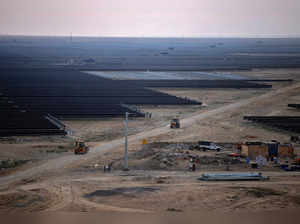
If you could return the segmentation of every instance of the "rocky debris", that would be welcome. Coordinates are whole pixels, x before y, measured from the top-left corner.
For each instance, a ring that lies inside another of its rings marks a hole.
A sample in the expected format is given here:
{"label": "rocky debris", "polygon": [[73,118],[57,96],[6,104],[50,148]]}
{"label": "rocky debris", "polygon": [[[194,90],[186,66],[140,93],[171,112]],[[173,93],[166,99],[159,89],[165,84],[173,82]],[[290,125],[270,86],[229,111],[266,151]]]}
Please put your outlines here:
{"label": "rocky debris", "polygon": [[184,150],[191,150],[191,146],[193,146],[193,143],[173,143],[169,144],[166,148],[167,149],[175,149],[179,151]]}
{"label": "rocky debris", "polygon": [[6,194],[1,194],[0,197],[0,209],[3,213],[3,211],[14,212],[22,212],[20,211],[29,212],[37,212],[42,211],[48,208],[51,196],[49,192],[47,190],[43,189],[31,189],[33,190],[25,191],[19,191]]}
{"label": "rocky debris", "polygon": [[48,153],[64,153],[69,151],[69,149],[64,147],[65,146],[58,146],[58,148],[54,149],[49,149],[44,152]]}
{"label": "rocky debris", "polygon": [[176,165],[177,160],[188,160],[192,158],[193,158],[196,163],[204,165],[214,165],[241,164],[242,162],[239,158],[235,158],[228,155],[224,153],[221,154],[221,153],[215,156],[205,156],[198,155],[194,153],[188,148],[192,147],[184,144],[171,144],[162,150],[155,152],[151,159],[156,160],[160,162],[160,168],[164,169],[168,167],[170,167]]}
{"label": "rocky debris", "polygon": [[167,211],[170,212],[183,212],[183,210],[174,208],[168,208]]}
{"label": "rocky debris", "polygon": [[160,176],[156,178],[155,179],[157,184],[162,184],[169,183],[169,181],[167,181],[171,178],[167,176]]}
{"label": "rocky debris", "polygon": [[160,163],[159,167],[162,169],[166,169],[167,167],[168,166],[164,163]]}
{"label": "rocky debris", "polygon": [[276,190],[270,188],[258,187],[244,187],[238,186],[240,187],[230,187],[233,189],[238,189],[242,192],[246,193],[249,196],[257,197],[258,198],[270,196],[277,196],[286,195],[287,193],[287,192]]}
{"label": "rocky debris", "polygon": [[229,165],[239,164],[243,163],[240,159],[231,157],[225,154],[221,154],[223,155],[215,156],[200,156],[202,157],[197,156],[195,159],[195,160],[198,164],[205,165],[226,165],[231,164]]}
{"label": "rocky debris", "polygon": [[[144,144],[141,149],[137,151],[130,155],[130,158],[134,161],[131,166],[135,169],[149,169],[170,170],[179,168],[184,170],[184,167],[188,167],[189,162],[192,158],[195,163],[199,165],[218,166],[227,166],[235,164],[240,164],[245,162],[240,158],[231,156],[230,152],[232,152],[232,150],[226,152],[226,150],[222,144],[223,151],[219,153],[214,150],[209,150],[205,152],[199,146],[199,142],[179,142],[181,143],[158,142]],[[232,147],[232,144],[228,145]]]}
{"label": "rocky debris", "polygon": [[153,176],[149,175],[145,175],[147,176],[141,176],[133,177],[132,180],[135,181],[152,181],[153,180]]}
{"label": "rocky debris", "polygon": [[6,160],[0,160],[0,169],[5,169],[14,168],[22,165],[30,161],[31,160],[20,160],[8,159]]}
{"label": "rocky debris", "polygon": [[69,151],[74,148],[73,144],[63,145],[54,145],[38,144],[40,145],[36,145],[32,146],[32,148],[36,148],[40,150],[38,151],[41,153],[64,153]]}
{"label": "rocky debris", "polygon": [[152,148],[159,149],[164,149],[168,150],[169,149],[173,150],[175,149],[178,151],[186,150],[195,151],[193,150],[201,151],[205,151],[206,148],[206,151],[208,147],[206,147],[204,150],[203,146],[206,144],[208,146],[210,145],[211,146],[215,145],[218,148],[222,148],[219,146],[232,148],[234,144],[230,143],[225,143],[217,144],[213,142],[201,141],[198,142],[181,142],[177,143],[161,142],[157,142],[151,143],[146,145],[148,150],[143,152],[145,153],[149,153],[149,149],[154,149]]}
{"label": "rocky debris", "polygon": [[23,185],[37,183],[39,181],[43,180],[42,179],[41,177],[37,178],[31,177],[32,178],[27,178],[23,179],[20,181],[20,185]]}

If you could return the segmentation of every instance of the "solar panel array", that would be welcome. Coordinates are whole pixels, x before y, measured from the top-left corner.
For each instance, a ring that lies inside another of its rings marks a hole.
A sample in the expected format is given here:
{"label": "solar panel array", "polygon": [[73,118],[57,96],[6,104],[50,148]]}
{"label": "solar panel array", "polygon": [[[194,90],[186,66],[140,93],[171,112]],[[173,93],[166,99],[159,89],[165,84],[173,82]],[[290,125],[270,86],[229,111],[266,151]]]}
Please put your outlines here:
{"label": "solar panel array", "polygon": [[[132,117],[143,117],[145,114],[126,105],[201,105],[201,102],[185,98],[181,98],[147,88],[148,87],[176,87],[199,88],[270,88],[270,85],[261,84],[237,80],[129,80],[112,80],[74,70],[66,69],[2,69],[0,72],[0,97],[5,104],[2,104],[1,115],[3,122],[1,126],[3,130],[11,128],[16,129],[45,130],[54,129],[53,124],[48,122],[48,113],[59,118],[89,118],[118,117],[123,116],[128,111]],[[4,122],[5,118],[9,118],[11,122]],[[10,112],[12,104],[14,112]]]}
{"label": "solar panel array", "polygon": [[126,107],[121,106],[121,104],[126,104],[143,105],[147,104],[156,105],[200,105],[200,102],[173,96],[163,93],[144,88],[144,86],[124,83],[102,78],[92,75],[85,74],[75,70],[2,70],[0,79],[1,83],[5,83],[5,85],[1,85],[0,92],[10,97],[20,108],[40,113],[49,113],[55,116],[62,117],[107,117],[124,116],[125,112],[129,112],[133,116],[139,117],[144,116],[144,114]]}
{"label": "solar panel array", "polygon": [[300,116],[245,116],[244,119],[247,120],[263,124],[269,126],[284,130],[293,132],[300,133]]}
{"label": "solar panel array", "polygon": [[0,98],[0,136],[23,135],[66,135],[65,127],[58,122],[54,121],[50,115],[46,115],[41,113],[32,112],[24,110],[21,110],[19,106],[17,105],[7,97],[2,95]]}
{"label": "solar panel array", "polygon": [[299,109],[300,109],[300,104],[288,104],[288,107]]}
{"label": "solar panel array", "polygon": [[272,88],[272,85],[263,84],[241,80],[226,79],[224,80],[127,80],[117,81],[125,83],[129,85],[135,85],[147,87],[158,88],[168,87],[185,88],[215,88],[213,89],[220,88],[232,88],[236,89],[255,88]]}

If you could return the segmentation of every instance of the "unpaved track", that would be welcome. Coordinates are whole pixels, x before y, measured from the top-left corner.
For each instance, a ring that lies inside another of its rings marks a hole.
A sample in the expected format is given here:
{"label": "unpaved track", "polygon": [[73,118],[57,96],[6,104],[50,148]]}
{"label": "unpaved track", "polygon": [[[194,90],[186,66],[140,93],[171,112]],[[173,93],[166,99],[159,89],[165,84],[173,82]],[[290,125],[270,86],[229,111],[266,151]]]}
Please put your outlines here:
{"label": "unpaved track", "polygon": [[[44,173],[48,171],[58,171],[63,168],[79,161],[85,161],[90,160],[98,156],[100,152],[122,147],[124,143],[124,139],[118,139],[107,143],[105,143],[91,149],[88,155],[82,156],[70,155],[61,157],[56,159],[50,160],[39,166],[7,176],[0,178],[0,186],[4,186],[23,179],[38,175]],[[197,114],[195,114],[188,118],[183,119],[181,122],[183,127],[187,127],[192,125],[196,123],[197,121],[212,117],[218,114],[227,113],[257,101],[266,100],[273,97],[286,93],[300,87],[300,83],[295,83],[293,85],[269,92],[263,95],[257,96],[218,108],[210,111],[204,112],[201,111]],[[147,138],[158,136],[167,133],[171,131],[168,125],[162,127],[153,129],[149,131],[145,131],[131,136],[129,138],[129,142],[132,143]]]}

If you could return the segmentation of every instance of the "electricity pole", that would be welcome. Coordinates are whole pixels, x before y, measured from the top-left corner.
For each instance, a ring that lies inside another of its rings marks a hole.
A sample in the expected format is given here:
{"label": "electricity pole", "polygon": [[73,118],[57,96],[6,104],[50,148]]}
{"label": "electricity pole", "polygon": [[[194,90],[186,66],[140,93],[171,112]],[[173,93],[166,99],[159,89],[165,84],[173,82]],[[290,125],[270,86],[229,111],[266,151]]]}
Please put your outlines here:
{"label": "electricity pole", "polygon": [[125,147],[124,162],[124,171],[128,171],[129,170],[128,165],[128,118],[129,114],[127,111],[125,117],[125,123],[124,121],[125,125]]}

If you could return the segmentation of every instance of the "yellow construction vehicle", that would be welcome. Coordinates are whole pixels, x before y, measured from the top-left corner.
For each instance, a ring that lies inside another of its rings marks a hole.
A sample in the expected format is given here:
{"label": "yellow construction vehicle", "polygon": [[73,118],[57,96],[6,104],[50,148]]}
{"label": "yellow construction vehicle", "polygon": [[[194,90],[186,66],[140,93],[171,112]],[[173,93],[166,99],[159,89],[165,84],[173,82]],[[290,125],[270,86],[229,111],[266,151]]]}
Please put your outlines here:
{"label": "yellow construction vehicle", "polygon": [[89,147],[84,143],[86,142],[80,141],[76,141],[75,144],[74,153],[77,155],[82,155],[88,153],[89,149]]}
{"label": "yellow construction vehicle", "polygon": [[174,129],[175,128],[180,128],[180,120],[177,118],[173,118],[175,119],[172,119],[170,124],[170,128]]}

